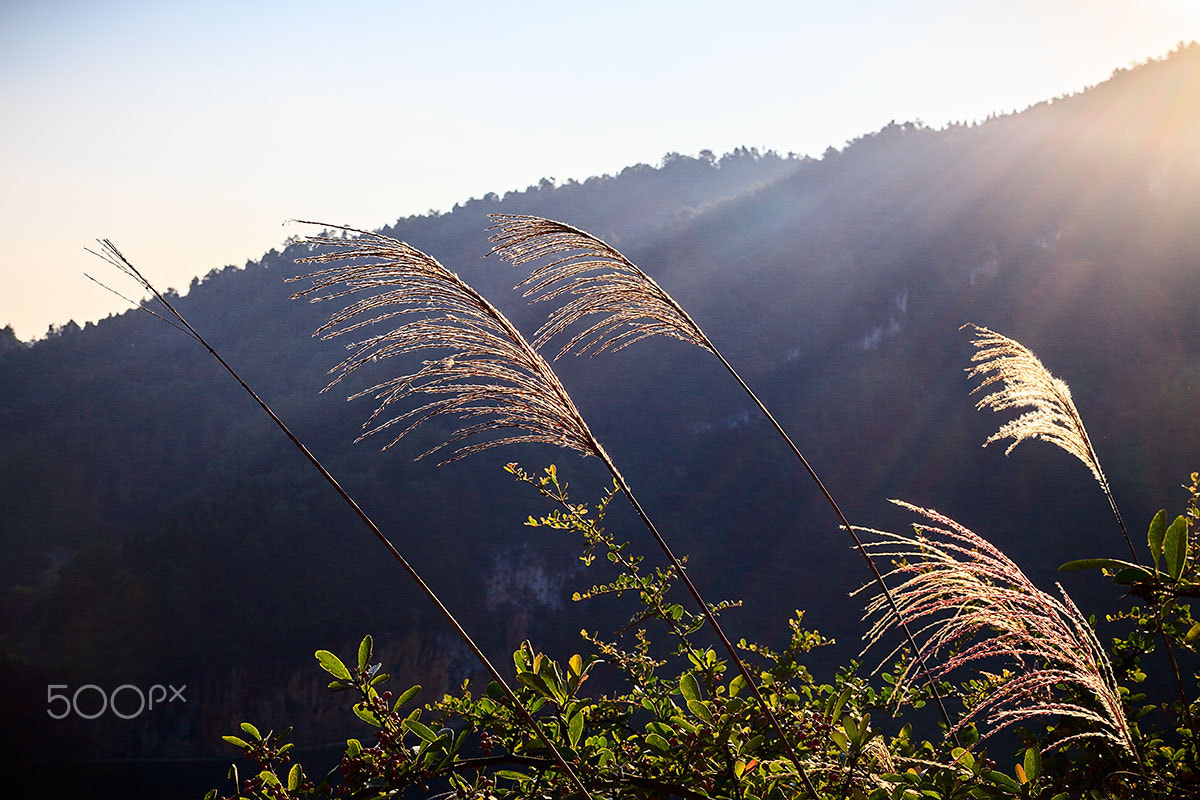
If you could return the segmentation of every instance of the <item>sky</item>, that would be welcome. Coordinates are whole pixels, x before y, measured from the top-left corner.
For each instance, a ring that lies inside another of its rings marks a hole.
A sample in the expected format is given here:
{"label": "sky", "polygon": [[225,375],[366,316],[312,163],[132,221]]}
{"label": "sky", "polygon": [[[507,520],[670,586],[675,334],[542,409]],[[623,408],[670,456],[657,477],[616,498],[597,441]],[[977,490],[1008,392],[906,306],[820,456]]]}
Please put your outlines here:
{"label": "sky", "polygon": [[1012,111],[1104,81],[1113,70],[1164,55],[1180,41],[1200,40],[1200,0],[952,0],[877,1],[601,2],[340,2],[0,0],[0,328],[9,323],[24,341],[42,337],[50,325],[101,319],[128,307],[82,275],[104,275],[104,265],[84,249],[109,237],[159,287],[185,289],[193,276],[255,259],[301,231],[290,219],[311,219],[369,229],[486,194],[524,188],[544,178],[581,180],[639,163],[659,164],[665,153],[727,152],[740,145],[815,156],[893,121],[920,121],[935,127]]}

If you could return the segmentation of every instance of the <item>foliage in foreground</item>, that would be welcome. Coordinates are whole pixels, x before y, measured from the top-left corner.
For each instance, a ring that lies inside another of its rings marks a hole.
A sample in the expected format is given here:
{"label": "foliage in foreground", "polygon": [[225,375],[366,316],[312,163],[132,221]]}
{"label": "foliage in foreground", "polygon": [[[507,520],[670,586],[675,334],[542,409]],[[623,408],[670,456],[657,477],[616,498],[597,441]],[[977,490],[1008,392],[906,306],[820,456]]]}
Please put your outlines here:
{"label": "foliage in foreground", "polygon": [[[822,797],[882,798],[1198,797],[1196,704],[1179,683],[1179,699],[1162,701],[1139,691],[1151,668],[1144,660],[1164,641],[1194,669],[1200,626],[1191,617],[1190,599],[1200,595],[1200,566],[1193,541],[1200,496],[1200,474],[1192,473],[1184,512],[1168,524],[1165,510],[1154,516],[1146,536],[1150,567],[1111,559],[1087,559],[1063,565],[1067,569],[1099,568],[1136,603],[1112,618],[1122,633],[1106,648],[1087,630],[1069,634],[1090,637],[1115,697],[1101,697],[1093,685],[1065,676],[1055,682],[1054,631],[1018,622],[998,631],[985,617],[962,619],[1008,591],[1014,602],[1032,602],[1004,576],[977,570],[969,579],[986,584],[983,597],[955,596],[960,639],[939,641],[948,651],[936,686],[957,705],[964,723],[950,736],[937,732],[922,709],[930,695],[904,658],[876,681],[864,676],[854,662],[821,681],[805,667],[806,655],[829,641],[804,627],[797,611],[782,649],[742,641],[738,647],[753,661],[764,691]],[[526,643],[513,655],[519,698],[597,797],[784,798],[805,796],[803,784],[756,705],[746,697],[744,682],[715,651],[698,641],[704,620],[670,598],[673,570],[649,567],[603,526],[605,510],[615,488],[593,506],[573,503],[553,466],[538,476],[510,464],[507,470],[553,503],[553,510],[526,523],[580,538],[584,564],[610,565],[604,581],[574,595],[577,601],[611,593],[630,599],[635,612],[613,639],[584,630],[585,652],[556,659]],[[392,695],[368,635],[352,659],[319,650],[316,659],[364,725],[364,738],[349,740],[341,762],[329,770],[290,762],[288,732],[263,734],[249,722],[226,741],[242,750],[251,770],[231,769],[232,793],[209,792],[208,798],[376,798],[406,796],[494,798],[565,798],[576,794],[537,738],[494,684],[481,691],[465,681],[458,691],[418,706],[419,686]],[[939,563],[944,570],[977,557],[987,542],[934,544],[925,523],[902,539],[907,545],[896,566],[919,579]],[[989,752],[974,723],[999,706],[1011,711],[985,719],[985,733],[1014,720],[1023,745],[1015,751]],[[955,686],[945,680],[952,667],[965,667],[980,650],[988,656],[969,679]],[[913,600],[946,604],[933,594]],[[717,613],[736,605],[725,601],[712,608]],[[589,692],[601,680],[612,689]]]}
{"label": "foliage in foreground", "polygon": [[[613,486],[594,511],[572,504],[553,467],[537,478],[510,464],[509,470],[558,506],[530,524],[580,534],[588,565],[601,550],[619,574],[578,597],[637,595],[638,610],[614,641],[584,631],[592,653],[557,662],[525,642],[515,655],[516,693],[417,574],[323,467],[256,395],[258,402],[425,590],[494,679],[478,700],[465,682],[459,692],[400,716],[420,690],[413,686],[393,702],[367,636],[350,667],[328,650],[315,655],[334,679],[329,689],[357,693],[354,715],[376,729],[374,746],[352,739],[340,765],[317,783],[289,760],[287,738],[243,722],[241,736],[226,737],[257,765],[258,774],[241,783],[231,770],[235,794],[386,797],[422,792],[448,797],[662,796],[751,798],[824,797],[945,797],[1196,796],[1193,708],[1175,654],[1192,650],[1200,632],[1187,604],[1198,581],[1190,548],[1200,476],[1193,472],[1188,510],[1167,526],[1165,509],[1153,518],[1147,536],[1152,568],[1142,566],[1068,389],[1023,344],[975,325],[976,366],[967,372],[992,389],[979,408],[1028,409],[987,441],[1045,439],[1091,465],[1134,560],[1087,559],[1063,565],[1068,569],[1099,568],[1147,603],[1119,616],[1136,627],[1108,653],[1088,620],[1060,586],[1057,597],[1038,588],[990,542],[938,512],[906,506],[926,519],[905,536],[883,533],[871,549],[893,562],[894,593],[824,485],[780,426],[776,425],[861,550],[881,594],[867,602],[870,645],[895,628],[906,635],[894,673],[872,686],[851,663],[822,685],[804,667],[805,655],[824,641],[795,619],[786,649],[729,641],[715,617],[734,603],[707,604],[535,348],[481,295],[427,254],[387,237],[348,229],[362,238],[346,245],[318,237],[313,243],[334,249],[305,261],[378,260],[313,273],[314,290],[342,297],[389,286],[393,290],[355,301],[330,319],[331,336],[399,318],[410,321],[356,344],[336,379],[388,356],[449,348],[454,354],[366,391],[382,403],[367,425],[408,424],[402,435],[433,415],[456,414],[465,422],[449,444],[486,432],[517,431],[507,438],[462,445],[455,457],[516,441],[558,442],[598,457],[613,475]],[[632,337],[662,333],[663,310],[682,312],[676,304],[643,306],[638,298],[667,296],[636,267],[611,280],[605,270],[633,263],[580,230],[532,218],[533,258],[561,256],[559,234],[569,237],[565,248],[604,256],[575,263],[568,254],[548,266],[574,276],[563,291],[603,299],[593,313],[607,313],[613,300],[632,305],[582,335],[630,325]],[[623,493],[671,564],[651,572],[601,525],[608,502]],[[1180,697],[1159,708],[1120,683],[1145,680],[1139,662],[1162,641]],[[1026,744],[1011,777],[986,756],[973,721],[983,717],[991,732],[1019,724]],[[913,739],[913,726],[928,695],[945,722],[944,740]],[[598,662],[611,661],[616,690],[584,695],[582,686]],[[377,424],[391,402],[417,392],[435,396],[434,401]],[[668,598],[673,582],[683,583],[700,611],[699,616]],[[724,657],[696,640],[705,622],[723,645]],[[946,710],[946,696],[964,706],[957,725]],[[871,722],[890,708],[900,729]],[[976,675],[957,687],[945,682],[969,667]],[[203,344],[185,320],[156,292],[159,302]],[[141,277],[112,247],[118,265]],[[752,673],[740,654],[758,659]],[[738,670],[726,683],[727,664]]]}

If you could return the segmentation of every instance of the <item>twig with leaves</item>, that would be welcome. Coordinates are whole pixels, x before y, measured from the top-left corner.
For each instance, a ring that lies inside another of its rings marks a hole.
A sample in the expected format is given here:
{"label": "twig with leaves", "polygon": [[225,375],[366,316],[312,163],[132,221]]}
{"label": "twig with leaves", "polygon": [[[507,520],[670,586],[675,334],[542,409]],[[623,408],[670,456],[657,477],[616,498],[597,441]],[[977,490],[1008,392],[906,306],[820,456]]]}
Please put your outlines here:
{"label": "twig with leaves", "polygon": [[[882,575],[840,507],[810,463],[770,411],[689,314],[663,287],[614,247],[586,231],[558,221],[529,215],[492,214],[492,253],[517,266],[543,261],[518,285],[533,302],[560,302],[534,337],[538,349],[576,325],[582,327],[561,348],[555,358],[574,352],[580,355],[616,351],[651,336],[662,335],[686,341],[712,353],[739,384],[791,450],[851,538],[885,597],[891,596]],[[927,683],[948,729],[952,723],[932,678]],[[906,625],[900,625],[917,658],[921,656]]]}
{"label": "twig with leaves", "polygon": [[[330,371],[337,375],[327,389],[365,366],[389,358],[427,350],[448,351],[444,358],[424,361],[415,371],[392,377],[353,396],[373,394],[378,406],[365,425],[367,436],[404,422],[405,426],[391,444],[434,416],[454,415],[471,423],[457,428],[448,440],[421,455],[458,445],[446,462],[505,443],[538,442],[560,445],[600,459],[668,559],[772,723],[808,792],[815,796],[816,790],[751,674],[700,593],[610,457],[592,433],[548,363],[504,315],[461,278],[418,249],[385,235],[327,225],[357,235],[352,240],[320,235],[306,240],[325,251],[299,262],[337,265],[297,279],[311,280],[311,286],[295,295],[315,301],[359,297],[329,319],[317,333],[326,339],[359,332],[376,324],[400,321],[398,325],[348,345],[353,354]],[[393,409],[394,404],[416,395],[432,396],[429,402],[407,410]]]}

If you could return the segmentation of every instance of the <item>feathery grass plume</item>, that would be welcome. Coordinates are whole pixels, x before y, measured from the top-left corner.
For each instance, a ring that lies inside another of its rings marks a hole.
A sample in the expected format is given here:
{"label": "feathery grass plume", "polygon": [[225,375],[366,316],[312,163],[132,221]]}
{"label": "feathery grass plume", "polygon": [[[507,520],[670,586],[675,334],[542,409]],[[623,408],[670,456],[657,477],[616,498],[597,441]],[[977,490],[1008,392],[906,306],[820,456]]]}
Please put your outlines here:
{"label": "feathery grass plume", "polygon": [[[557,357],[573,351],[581,355],[619,349],[653,335],[665,335],[692,343],[714,354],[768,420],[809,475],[851,538],[885,596],[891,596],[880,572],[831,493],[794,442],[755,393],[682,306],[652,278],[612,246],[585,231],[557,221],[529,215],[491,214],[493,252],[518,267],[544,259],[550,259],[517,285],[532,302],[553,301],[568,296],[569,300],[554,310],[534,337],[538,349],[577,323],[586,326],[561,348]],[[947,727],[952,723],[933,682],[928,684]],[[917,645],[905,627],[905,633],[914,652]]]}
{"label": "feathery grass plume", "polygon": [[1005,450],[1006,456],[1025,439],[1042,439],[1075,456],[1087,466],[1102,488],[1135,562],[1138,558],[1111,490],[1066,383],[1052,375],[1032,351],[1018,342],[985,327],[969,323],[959,329],[972,328],[972,343],[976,349],[971,358],[975,366],[965,369],[969,378],[983,377],[982,381],[970,393],[975,394],[990,386],[1001,384],[999,388],[983,396],[976,404],[978,410],[990,409],[996,412],[1012,409],[1030,409],[1007,423],[985,441],[983,446],[1007,439],[1013,440]]}
{"label": "feathery grass plume", "polygon": [[[389,444],[393,444],[424,421],[441,415],[456,415],[466,421],[482,419],[457,429],[447,441],[428,452],[477,436],[514,428],[518,433],[461,446],[443,464],[495,446],[520,442],[540,442],[564,446],[598,458],[607,468],[680,577],[773,724],[807,791],[815,796],[816,790],[773,713],[715,616],[605,450],[595,438],[548,363],[503,314],[455,274],[424,253],[390,237],[349,228],[337,228],[357,235],[354,239],[314,236],[305,242],[329,251],[300,259],[299,263],[340,264],[293,280],[311,279],[311,287],[293,295],[318,301],[366,294],[336,313],[316,333],[327,339],[398,319],[399,326],[350,345],[354,353],[331,371],[336,374],[328,389],[363,366],[393,356],[428,350],[451,350],[449,357],[427,362],[415,372],[380,383],[351,397],[373,394],[380,404],[367,422],[364,437],[400,422],[407,425]],[[435,400],[380,422],[392,404],[416,394],[434,395]]]}
{"label": "feathery grass plume", "polygon": [[[347,228],[356,238],[310,237],[306,242],[327,252],[300,259],[297,263],[336,264],[337,266],[289,280],[310,280],[312,285],[292,296],[317,301],[357,296],[356,300],[334,314],[315,334],[327,339],[362,332],[378,324],[397,321],[402,323],[347,346],[354,352],[330,371],[337,374],[325,392],[362,367],[393,357],[430,350],[448,350],[446,357],[424,361],[416,371],[397,376],[352,395],[350,399],[372,394],[378,403],[359,440],[402,423],[403,427],[383,449],[390,447],[427,420],[448,415],[475,422],[458,428],[449,440],[417,457],[422,458],[449,446],[459,445],[443,464],[498,445],[524,442],[550,443],[595,456],[595,440],[556,375],[516,329],[492,304],[432,257],[406,243],[378,234]],[[392,414],[395,405],[416,394],[432,398],[429,403]],[[499,432],[511,432],[498,438],[485,438]]]}
{"label": "feathery grass plume", "polygon": [[[940,513],[898,501],[893,502],[931,521],[915,523],[911,535],[863,529],[883,538],[867,545],[878,556],[893,559],[898,565],[888,574],[902,580],[895,589],[896,608],[878,593],[867,602],[865,620],[874,620],[864,639],[869,649],[890,629],[906,621],[919,631],[921,652],[931,659],[945,659],[933,672],[938,678],[979,661],[1007,660],[1015,664],[1014,678],[992,684],[991,691],[954,726],[952,733],[982,714],[993,727],[990,733],[1034,717],[1056,715],[1074,718],[1092,728],[1057,741],[1055,747],[1081,738],[1099,738],[1132,756],[1136,754],[1113,671],[1096,634],[1060,584],[1058,598],[1037,588],[1005,554],[982,537]],[[1068,684],[1092,699],[1092,705],[1054,697],[1057,685]],[[898,678],[898,686],[912,683],[914,667],[910,664]],[[868,583],[854,594],[872,587]]]}
{"label": "feathery grass plume", "polygon": [[1003,383],[1002,388],[984,396],[977,402],[976,409],[983,410],[989,408],[996,412],[1016,408],[1032,409],[1006,424],[984,442],[984,446],[1006,439],[1013,439],[1005,451],[1006,456],[1022,441],[1035,438],[1050,442],[1076,457],[1088,467],[1098,482],[1105,483],[1102,470],[1066,383],[1055,377],[1030,350],[1018,342],[985,327],[967,324],[975,332],[971,343],[977,348],[970,360],[976,365],[966,370],[969,378],[985,377],[972,391],[972,395],[995,383]]}
{"label": "feathery grass plume", "polygon": [[535,335],[534,344],[539,350],[551,339],[586,318],[598,315],[602,318],[572,337],[561,349],[556,358],[576,349],[579,354],[619,350],[649,336],[664,335],[686,341],[711,351],[716,350],[693,319],[660,285],[613,247],[586,232],[566,224],[530,215],[490,214],[494,221],[493,252],[517,266],[547,258],[554,259],[532,271],[529,277],[518,284],[534,302],[553,301],[566,294],[574,298],[555,309]]}
{"label": "feathery grass plume", "polygon": [[139,308],[180,331],[202,345],[239,384],[306,458],[396,560],[438,610],[501,689],[513,706],[535,733],[582,797],[589,800],[590,795],[576,773],[517,697],[507,682],[416,569],[409,563],[375,523],[323,465],[266,403],[183,316],[109,240],[102,240],[100,252],[90,251],[133,279],[156,300],[163,313],[157,312],[144,303],[133,303]]}

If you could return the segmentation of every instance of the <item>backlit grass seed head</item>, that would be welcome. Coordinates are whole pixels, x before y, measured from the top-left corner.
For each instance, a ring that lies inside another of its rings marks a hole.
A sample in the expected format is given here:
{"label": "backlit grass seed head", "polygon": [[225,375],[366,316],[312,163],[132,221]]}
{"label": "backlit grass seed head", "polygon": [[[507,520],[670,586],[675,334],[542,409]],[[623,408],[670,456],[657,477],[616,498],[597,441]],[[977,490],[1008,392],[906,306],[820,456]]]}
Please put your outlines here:
{"label": "backlit grass seed head", "polygon": [[[494,446],[525,442],[549,443],[594,456],[595,440],[552,369],[503,315],[468,284],[429,255],[407,244],[383,235],[341,227],[356,237],[313,236],[304,241],[324,252],[301,259],[297,263],[330,264],[335,266],[290,280],[309,280],[312,285],[292,296],[317,301],[343,299],[349,302],[313,334],[325,339],[351,334],[365,336],[348,345],[351,355],[329,371],[335,375],[326,391],[367,365],[418,352],[441,351],[440,357],[424,361],[419,369],[389,379],[354,394],[350,399],[372,394],[378,403],[359,438],[401,427],[384,449],[390,447],[425,421],[442,416],[457,417],[462,423],[448,440],[417,458],[457,445],[444,464]],[[429,401],[415,406],[403,402],[416,395]]]}
{"label": "backlit grass seed head", "polygon": [[980,384],[973,389],[972,394],[999,383],[999,388],[983,396],[975,406],[980,410],[1004,411],[1011,409],[1030,409],[1005,425],[985,441],[984,446],[1011,438],[1006,455],[1025,439],[1041,439],[1059,447],[1082,461],[1103,486],[1105,481],[1098,461],[1066,383],[1055,377],[1028,348],[1009,338],[984,327],[968,325],[975,332],[971,343],[977,348],[971,359],[976,365],[966,370],[969,378],[982,377]]}
{"label": "backlit grass seed head", "polygon": [[[1058,598],[1037,588],[1005,554],[982,537],[938,512],[894,501],[934,523],[915,523],[911,534],[869,531],[883,540],[867,544],[876,557],[892,559],[898,565],[886,576],[898,582],[893,591],[898,615],[882,594],[873,595],[867,604],[865,618],[873,623],[864,639],[868,649],[902,621],[910,626],[922,654],[932,663],[942,658],[932,675],[939,680],[958,668],[974,664],[982,677],[988,675],[981,667],[1004,663],[1015,673],[1011,679],[991,685],[981,701],[958,722],[951,733],[983,714],[995,731],[1034,717],[1056,715],[1080,719],[1091,729],[1059,741],[1058,746],[1077,738],[1102,738],[1129,754],[1134,751],[1112,668],[1093,630],[1060,585]],[[1091,700],[1058,699],[1058,684],[1069,684]],[[899,677],[899,685],[910,685],[916,678],[912,661]]]}
{"label": "backlit grass seed head", "polygon": [[557,356],[571,352],[596,354],[610,349],[616,351],[650,336],[663,335],[687,341],[712,351],[712,345],[694,321],[660,285],[617,250],[591,234],[567,224],[535,216],[492,214],[492,252],[517,266],[543,259],[551,259],[518,285],[535,302],[570,298],[553,312],[535,336],[534,345],[540,350],[549,340],[585,319],[587,324],[563,346]]}

